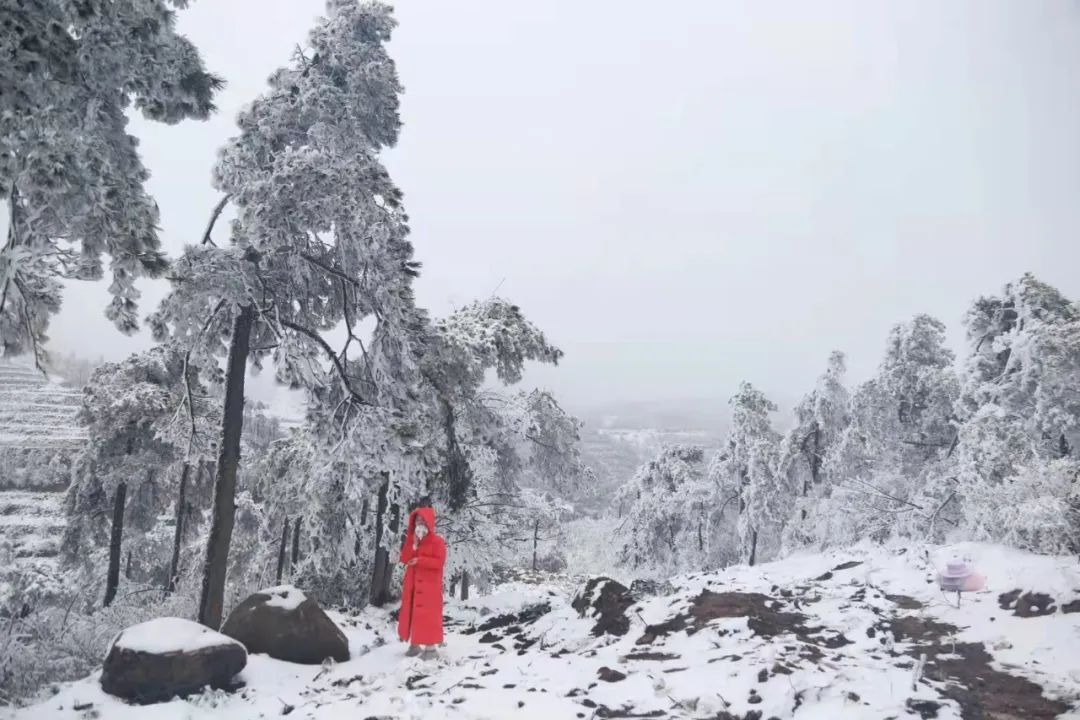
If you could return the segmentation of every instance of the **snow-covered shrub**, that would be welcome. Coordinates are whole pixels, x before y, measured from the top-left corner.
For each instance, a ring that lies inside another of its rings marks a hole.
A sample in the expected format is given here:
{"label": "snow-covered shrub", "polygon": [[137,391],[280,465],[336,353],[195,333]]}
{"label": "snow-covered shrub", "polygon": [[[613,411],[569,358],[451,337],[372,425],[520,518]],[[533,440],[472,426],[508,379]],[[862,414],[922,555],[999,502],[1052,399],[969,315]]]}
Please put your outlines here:
{"label": "snow-covered shrub", "polygon": [[1075,553],[1080,547],[1080,528],[1076,521],[1076,497],[1080,466],[1075,460],[1062,459],[1046,461],[1037,460],[1017,468],[1015,474],[998,483],[970,479],[962,485],[965,513],[962,526],[971,539],[997,542],[1022,549],[1049,554]]}
{"label": "snow-covered shrub", "polygon": [[48,685],[83,677],[99,667],[110,642],[125,627],[161,616],[193,617],[195,608],[195,593],[164,596],[159,588],[129,588],[119,594],[112,606],[103,609],[99,607],[101,587],[74,587],[67,585],[63,575],[58,576],[39,569],[5,572],[9,589],[0,616],[0,703],[14,704],[31,699]]}
{"label": "snow-covered shrub", "polygon": [[563,528],[565,539],[562,549],[565,555],[567,573],[583,575],[602,575],[614,576],[618,561],[618,545],[614,540],[619,521],[613,518],[605,517],[597,518],[583,517],[568,521]]}
{"label": "snow-covered shrub", "polygon": [[78,451],[70,448],[45,449],[33,447],[29,448],[6,446],[0,448],[0,468],[3,468],[3,475],[0,479],[0,486],[8,488],[47,489],[65,488],[71,480],[73,464]]}

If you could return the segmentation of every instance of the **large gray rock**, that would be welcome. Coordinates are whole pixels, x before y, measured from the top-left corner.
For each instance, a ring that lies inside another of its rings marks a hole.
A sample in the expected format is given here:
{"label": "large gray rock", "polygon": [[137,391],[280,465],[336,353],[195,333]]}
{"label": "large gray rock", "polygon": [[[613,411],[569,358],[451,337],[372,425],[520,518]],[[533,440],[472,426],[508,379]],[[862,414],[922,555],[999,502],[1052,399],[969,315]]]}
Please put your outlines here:
{"label": "large gray rock", "polygon": [[159,618],[125,629],[114,640],[105,659],[100,684],[105,692],[135,703],[149,704],[197,692],[206,687],[227,688],[234,684],[234,678],[247,664],[247,652],[239,642],[191,621],[178,618]]}
{"label": "large gray rock", "polygon": [[281,586],[256,592],[241,603],[231,612],[222,628],[222,633],[243,643],[251,653],[264,653],[276,659],[303,664],[319,664],[329,657],[340,663],[349,659],[348,641],[343,633],[314,600],[305,596],[303,592],[291,586]]}

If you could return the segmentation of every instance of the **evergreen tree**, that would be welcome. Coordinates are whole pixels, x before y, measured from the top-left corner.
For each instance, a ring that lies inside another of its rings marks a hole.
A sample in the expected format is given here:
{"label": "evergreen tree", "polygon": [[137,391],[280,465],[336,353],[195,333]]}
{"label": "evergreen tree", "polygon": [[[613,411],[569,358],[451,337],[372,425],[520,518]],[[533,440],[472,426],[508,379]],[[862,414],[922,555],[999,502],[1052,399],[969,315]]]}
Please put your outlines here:
{"label": "evergreen tree", "polygon": [[1080,310],[1057,290],[1029,274],[1005,286],[1002,296],[980,297],[966,315],[965,322],[970,350],[966,365],[966,380],[960,406],[966,414],[973,414],[986,405],[996,405],[1023,423],[1023,431],[1032,441],[1035,452],[1044,457],[1075,457],[1074,447],[1080,442],[1080,377],[1076,374],[1080,364]]}
{"label": "evergreen tree", "polygon": [[617,530],[620,561],[628,566],[665,575],[680,571],[699,570],[712,566],[711,556],[715,549],[713,545],[713,524],[717,519],[715,486],[707,480],[703,448],[689,445],[674,445],[663,448],[656,458],[642,466],[620,492],[633,502]]}
{"label": "evergreen tree", "polygon": [[[439,510],[440,531],[451,545],[447,574],[469,570],[474,578],[490,571],[495,563],[518,557],[518,549],[507,540],[520,537],[526,521],[520,495],[523,472],[559,467],[554,458],[566,449],[565,440],[547,429],[535,438],[546,444],[556,438],[557,444],[541,453],[527,435],[537,431],[528,411],[532,404],[484,389],[485,379],[491,372],[506,385],[518,382],[527,361],[557,362],[562,353],[511,303],[496,298],[467,305],[446,318],[413,330],[424,335],[409,345],[423,350],[414,360],[419,371],[410,377],[384,378],[380,383],[383,405],[362,407],[333,433],[320,429],[318,420],[272,448],[272,468],[256,473],[258,498],[266,498],[271,515],[294,514],[302,519],[310,549],[301,565],[309,586],[331,598],[361,602],[364,590],[376,605],[386,601],[391,583],[404,515],[419,497],[429,496]],[[367,362],[378,363],[378,348],[367,354]],[[561,467],[575,467],[573,450]],[[557,408],[553,399],[533,405]]]}
{"label": "evergreen tree", "polygon": [[[382,3],[329,1],[326,15],[310,33],[307,49],[298,49],[291,65],[272,74],[269,90],[239,116],[240,134],[225,145],[215,169],[215,183],[237,210],[229,246],[218,248],[207,233],[206,243],[188,249],[172,274],[174,289],[153,319],[158,338],[171,336],[190,347],[199,365],[210,368],[225,353],[223,432],[218,461],[213,516],[198,620],[213,628],[220,626],[233,522],[242,433],[244,378],[249,362],[256,367],[271,358],[279,381],[307,391],[319,433],[346,426],[367,407],[383,405],[380,389],[397,386],[383,379],[409,370],[408,332],[425,321],[413,304],[411,282],[416,273],[400,194],[379,160],[379,150],[395,143],[399,129],[397,72],[384,47],[394,26],[390,9]],[[335,349],[323,335],[343,322],[348,338]],[[377,325],[368,343],[358,333],[359,324],[370,316]]]}
{"label": "evergreen tree", "polygon": [[1005,287],[1001,295],[978,298],[965,317],[969,347],[965,381],[959,407],[964,419],[953,469],[956,480],[952,492],[958,497],[945,516],[961,524],[971,536],[1046,552],[1075,551],[1080,545],[1080,525],[1074,507],[1080,464],[1075,448],[1080,439],[1080,310],[1054,288],[1028,274]]}
{"label": "evergreen tree", "polygon": [[588,496],[594,489],[595,474],[585,463],[581,453],[581,421],[567,413],[550,391],[535,389],[529,392],[522,391],[511,397],[488,396],[488,403],[500,416],[514,453],[517,457],[516,470],[519,475],[518,484],[541,492],[561,497],[571,502]]}
{"label": "evergreen tree", "polygon": [[112,300],[105,313],[124,333],[137,329],[136,280],[140,275],[159,276],[166,267],[157,232],[158,209],[143,187],[148,176],[137,151],[137,140],[126,131],[126,111],[132,106],[148,119],[172,124],[187,118],[204,119],[213,110],[212,97],[222,82],[205,70],[195,46],[175,31],[175,8],[187,4],[178,0],[146,0],[142,2],[90,3],[73,0],[44,0],[5,4],[0,10],[0,143],[0,199],[7,199],[8,230],[6,243],[0,250],[0,354],[32,350],[40,368],[46,364],[42,346],[50,316],[59,310],[63,279],[100,279],[104,253],[110,257]]}
{"label": "evergreen tree", "polygon": [[411,492],[430,496],[439,508],[443,535],[455,549],[448,560],[447,573],[470,573],[474,579],[487,574],[498,563],[513,557],[513,549],[500,540],[520,533],[521,509],[518,494],[522,470],[532,464],[535,450],[531,443],[524,455],[521,447],[529,430],[490,393],[484,391],[484,382],[491,372],[504,387],[520,382],[527,361],[557,364],[563,353],[511,303],[499,297],[471,303],[435,323],[425,344],[417,401],[407,406],[429,453],[418,457],[414,479],[391,477],[395,492],[408,503],[407,487],[419,488]]}
{"label": "evergreen tree", "polygon": [[813,540],[808,515],[820,497],[828,494],[829,490],[825,470],[825,458],[848,424],[850,396],[843,383],[845,369],[845,358],[843,352],[835,351],[830,355],[826,372],[820,377],[814,390],[804,398],[795,409],[795,424],[784,437],[780,447],[778,472],[794,487],[799,495],[797,511],[786,528],[784,545],[788,547],[808,544]]}
{"label": "evergreen tree", "polygon": [[[80,418],[88,427],[89,442],[77,460],[67,500],[67,521],[61,556],[65,561],[93,573],[109,540],[109,528],[124,525],[129,547],[135,549],[136,572],[141,579],[165,579],[167,556],[147,541],[158,527],[162,515],[172,504],[179,475],[178,462],[208,451],[210,440],[209,425],[214,409],[193,368],[186,367],[183,354],[173,348],[159,347],[134,355],[121,362],[100,365],[85,388]],[[193,411],[188,413],[187,402],[193,401]],[[111,562],[117,563],[120,556],[116,553]],[[117,567],[110,568],[115,581]],[[126,496],[126,502],[113,499]]]}
{"label": "evergreen tree", "polygon": [[795,502],[795,493],[789,485],[789,479],[777,472],[777,454],[780,437],[772,427],[769,415],[777,409],[775,404],[749,383],[743,381],[737,394],[731,398],[732,425],[725,445],[713,464],[711,474],[726,493],[736,498],[734,506],[738,514],[736,526],[740,559],[753,565],[762,557],[773,557],[779,550],[780,534]]}
{"label": "evergreen tree", "polygon": [[815,535],[820,542],[848,542],[867,537],[882,539],[896,532],[923,535],[941,498],[938,481],[946,476],[943,464],[951,452],[957,439],[957,420],[953,409],[960,387],[952,366],[954,355],[945,345],[945,327],[940,321],[927,315],[918,315],[910,322],[898,325],[890,333],[884,358],[875,377],[860,386],[851,397],[850,422],[827,457],[824,470],[835,482],[833,492],[820,511]]}

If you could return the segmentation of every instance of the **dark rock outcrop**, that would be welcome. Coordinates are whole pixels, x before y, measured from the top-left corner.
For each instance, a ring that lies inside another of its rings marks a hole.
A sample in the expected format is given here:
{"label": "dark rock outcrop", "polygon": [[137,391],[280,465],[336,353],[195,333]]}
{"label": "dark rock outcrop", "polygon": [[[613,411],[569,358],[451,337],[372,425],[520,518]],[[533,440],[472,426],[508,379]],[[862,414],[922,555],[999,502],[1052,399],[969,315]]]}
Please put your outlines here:
{"label": "dark rock outcrop", "polygon": [[583,617],[594,617],[597,621],[592,631],[593,636],[608,634],[618,636],[625,635],[629,629],[629,619],[626,614],[634,600],[630,590],[620,583],[605,577],[594,577],[587,582],[584,588],[572,601],[571,606]]}
{"label": "dark rock outcrop", "polygon": [[105,692],[137,704],[148,704],[196,693],[207,687],[228,688],[236,685],[234,678],[247,664],[247,652],[240,643],[193,622],[176,618],[162,618],[129,628],[118,635],[105,658],[100,683]]}
{"label": "dark rock outcrop", "polygon": [[605,666],[598,669],[598,677],[601,681],[612,683],[621,681],[627,678],[626,674]]}
{"label": "dark rock outcrop", "polygon": [[1036,592],[1027,592],[1022,594],[1020,588],[1000,595],[998,601],[1001,608],[1007,610],[1012,610],[1015,616],[1025,618],[1039,617],[1054,614],[1057,610],[1055,599],[1048,594]]}
{"label": "dark rock outcrop", "polygon": [[302,664],[319,664],[328,658],[342,663],[350,658],[347,638],[315,601],[293,587],[283,586],[254,593],[232,610],[222,629],[222,633],[243,643],[251,653],[263,653],[275,659]]}

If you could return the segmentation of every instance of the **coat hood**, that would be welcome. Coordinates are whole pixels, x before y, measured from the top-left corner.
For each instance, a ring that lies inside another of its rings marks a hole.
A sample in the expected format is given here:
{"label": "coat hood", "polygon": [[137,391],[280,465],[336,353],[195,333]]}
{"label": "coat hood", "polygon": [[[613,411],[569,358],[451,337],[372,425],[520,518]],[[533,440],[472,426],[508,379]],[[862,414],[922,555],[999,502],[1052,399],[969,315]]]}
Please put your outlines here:
{"label": "coat hood", "polygon": [[429,533],[434,534],[436,529],[436,514],[434,509],[430,507],[421,507],[414,510],[410,513],[408,527],[408,535],[410,539],[414,534],[417,521],[424,523],[428,529]]}

